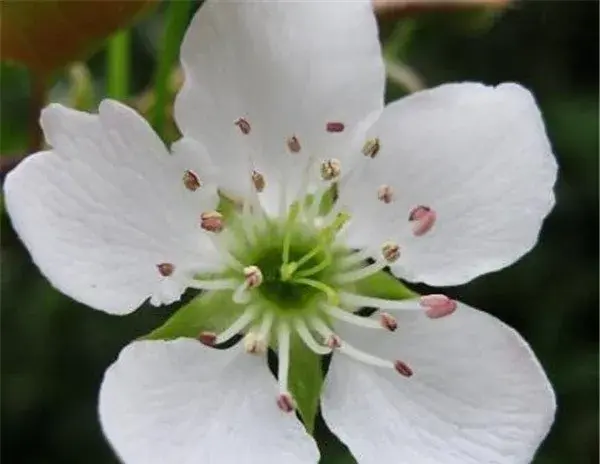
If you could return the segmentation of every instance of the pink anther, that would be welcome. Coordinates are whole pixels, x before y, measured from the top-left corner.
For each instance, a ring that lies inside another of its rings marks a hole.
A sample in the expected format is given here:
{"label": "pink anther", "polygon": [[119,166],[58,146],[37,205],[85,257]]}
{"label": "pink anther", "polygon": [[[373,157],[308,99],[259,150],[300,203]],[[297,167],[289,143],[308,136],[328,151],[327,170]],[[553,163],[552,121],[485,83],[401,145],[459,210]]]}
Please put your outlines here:
{"label": "pink anther", "polygon": [[423,296],[420,299],[420,305],[426,309],[426,315],[430,318],[435,319],[444,317],[450,315],[457,309],[457,305],[456,301],[442,294],[432,294]]}
{"label": "pink anther", "polygon": [[409,221],[414,222],[413,229],[413,234],[416,236],[421,236],[428,232],[434,225],[436,221],[437,216],[436,212],[427,206],[420,205],[412,209],[409,215]]}

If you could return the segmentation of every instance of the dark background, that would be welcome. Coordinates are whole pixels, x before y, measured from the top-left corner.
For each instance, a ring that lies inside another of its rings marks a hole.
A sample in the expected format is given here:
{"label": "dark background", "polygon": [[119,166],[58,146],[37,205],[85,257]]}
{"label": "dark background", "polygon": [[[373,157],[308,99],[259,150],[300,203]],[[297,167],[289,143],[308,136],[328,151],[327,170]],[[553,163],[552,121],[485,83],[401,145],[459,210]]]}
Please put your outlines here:
{"label": "dark background", "polygon": [[[516,328],[531,344],[548,373],[558,395],[558,412],[555,425],[534,463],[539,464],[590,464],[598,462],[598,311],[598,3],[591,1],[530,1],[510,7],[500,15],[434,13],[421,16],[416,22],[410,45],[399,52],[400,57],[416,69],[430,86],[449,81],[473,80],[493,84],[504,81],[516,81],[531,89],[538,99],[560,167],[556,206],[546,222],[536,249],[510,268],[448,291],[473,306],[485,309]],[[1,213],[1,279],[1,460],[6,463],[25,464],[116,463],[102,436],[96,416],[96,397],[103,372],[127,342],[155,327],[169,312],[163,308],[145,309],[127,317],[109,316],[78,304],[53,290],[32,264],[29,256],[13,233],[5,213]],[[25,150],[28,101],[28,75],[24,70],[3,65],[1,76],[1,154],[12,156]],[[163,17],[161,8],[143,19],[135,28],[133,90],[140,91],[148,84],[154,68],[155,45]],[[105,59],[101,51],[88,61],[101,96]],[[393,15],[382,19],[382,39],[391,36],[399,20]],[[59,79],[50,99],[65,97],[64,81]],[[391,100],[401,95],[401,89],[391,83],[388,94]],[[339,451],[329,462],[348,462]]]}

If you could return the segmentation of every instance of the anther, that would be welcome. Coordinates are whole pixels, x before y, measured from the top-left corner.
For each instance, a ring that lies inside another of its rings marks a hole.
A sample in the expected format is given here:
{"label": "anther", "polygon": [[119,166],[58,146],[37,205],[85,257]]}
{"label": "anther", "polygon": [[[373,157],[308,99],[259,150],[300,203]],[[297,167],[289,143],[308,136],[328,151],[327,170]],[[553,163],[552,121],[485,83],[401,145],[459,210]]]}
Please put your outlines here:
{"label": "anther", "polygon": [[363,146],[362,150],[362,154],[370,158],[375,158],[379,152],[381,147],[379,138],[373,138],[367,140]]}
{"label": "anther", "polygon": [[382,245],[381,252],[382,250],[382,255],[386,261],[390,263],[394,262],[398,260],[400,256],[400,249],[399,245],[393,242],[386,242]]}
{"label": "anther", "polygon": [[250,354],[264,354],[266,351],[266,344],[263,338],[253,332],[248,332],[243,339],[243,343],[245,351]]}
{"label": "anther", "polygon": [[190,170],[186,170],[184,173],[182,178],[184,186],[190,191],[194,191],[201,187],[201,184],[198,176],[194,172]]}
{"label": "anther", "polygon": [[264,189],[266,184],[264,176],[256,170],[252,170],[252,181],[257,192],[261,193]]}
{"label": "anther", "polygon": [[287,139],[287,146],[289,150],[293,153],[297,153],[301,151],[301,146],[299,140],[296,136],[292,136]]}
{"label": "anther", "polygon": [[413,371],[411,367],[403,361],[397,360],[395,361],[394,362],[394,367],[396,371],[400,374],[405,377],[410,377],[413,375]]}
{"label": "anther", "polygon": [[340,347],[342,342],[340,337],[335,334],[331,334],[327,337],[326,342],[326,346],[333,350]]}
{"label": "anther", "polygon": [[442,294],[432,294],[423,296],[420,299],[420,305],[426,309],[425,313],[430,318],[435,319],[447,316],[453,313],[457,309],[457,305],[456,301]]}
{"label": "anther", "polygon": [[214,332],[206,331],[204,331],[199,334],[197,338],[201,343],[207,346],[214,346],[216,342],[217,336]]}
{"label": "anther", "polygon": [[201,225],[202,229],[212,232],[217,233],[223,231],[223,216],[219,212],[215,211],[207,212],[201,214]]}
{"label": "anther", "polygon": [[437,216],[436,212],[427,206],[419,205],[411,210],[409,217],[409,221],[414,222],[413,231],[414,236],[421,236],[428,232],[434,225],[436,221]]}
{"label": "anther", "polygon": [[326,127],[327,132],[334,133],[339,133],[344,131],[345,127],[344,123],[340,122],[327,122]]}
{"label": "anther", "polygon": [[166,263],[161,263],[157,265],[158,272],[159,272],[161,276],[167,277],[173,274],[175,267],[172,263],[170,263],[164,262]]}
{"label": "anther", "polygon": [[282,393],[278,395],[277,401],[277,405],[279,409],[286,413],[290,413],[294,411],[296,407],[295,402],[290,394],[286,392],[287,393]]}
{"label": "anther", "polygon": [[246,135],[250,133],[251,129],[251,127],[249,123],[245,118],[241,117],[234,122],[234,124],[239,128],[242,133],[242,134]]}
{"label": "anther", "polygon": [[328,159],[330,160],[323,161],[321,165],[321,175],[322,179],[328,181],[336,179],[340,175],[341,171],[341,164],[339,160],[335,159]]}
{"label": "anther", "polygon": [[260,269],[256,266],[248,266],[244,268],[244,275],[247,288],[251,289],[258,287],[262,283],[263,279],[263,275]]}
{"label": "anther", "polygon": [[398,328],[398,324],[396,319],[388,313],[384,312],[380,314],[380,320],[382,327],[392,332],[394,331]]}
{"label": "anther", "polygon": [[388,204],[392,202],[393,198],[393,189],[391,186],[387,185],[383,184],[385,185],[380,186],[377,192],[378,199],[384,203]]}

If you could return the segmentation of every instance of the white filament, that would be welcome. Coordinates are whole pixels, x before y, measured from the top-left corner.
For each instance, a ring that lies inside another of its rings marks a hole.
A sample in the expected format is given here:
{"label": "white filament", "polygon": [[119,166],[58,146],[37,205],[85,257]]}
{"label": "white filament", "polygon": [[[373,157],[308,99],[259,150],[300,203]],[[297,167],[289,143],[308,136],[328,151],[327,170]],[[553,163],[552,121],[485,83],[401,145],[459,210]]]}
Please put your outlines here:
{"label": "white filament", "polygon": [[326,305],[321,306],[325,312],[330,316],[344,322],[357,326],[365,328],[380,329],[384,329],[380,322],[369,318],[365,317],[358,316],[342,309],[334,306]]}
{"label": "white filament", "polygon": [[388,310],[423,310],[417,299],[403,300],[391,300],[365,296],[346,292],[339,292],[340,301],[345,304],[354,307],[371,307]]}
{"label": "white filament", "polygon": [[222,343],[230,339],[236,335],[248,325],[252,321],[255,316],[256,310],[257,308],[254,306],[249,306],[236,321],[233,322],[229,327],[219,334],[217,336],[215,340],[216,344]]}
{"label": "white filament", "polygon": [[278,347],[278,381],[280,393],[288,393],[288,379],[290,356],[290,329],[286,323],[280,323],[277,331]]}
{"label": "white filament", "polygon": [[325,355],[331,353],[331,349],[325,346],[318,343],[314,338],[306,324],[302,319],[297,319],[295,322],[294,327],[300,337],[308,348],[314,352],[319,355]]}

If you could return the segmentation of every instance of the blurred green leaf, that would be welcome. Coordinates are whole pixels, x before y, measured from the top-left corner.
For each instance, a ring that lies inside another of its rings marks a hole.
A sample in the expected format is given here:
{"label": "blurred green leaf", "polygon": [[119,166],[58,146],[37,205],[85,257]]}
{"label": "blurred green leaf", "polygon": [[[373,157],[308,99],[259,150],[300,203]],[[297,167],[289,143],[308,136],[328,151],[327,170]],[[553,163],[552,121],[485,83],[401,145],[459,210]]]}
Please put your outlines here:
{"label": "blurred green leaf", "polygon": [[31,1],[5,0],[0,3],[0,54],[3,60],[19,62],[40,73],[46,74],[64,66],[70,62],[86,56],[107,37],[117,30],[128,26],[143,12],[156,3],[156,0],[57,0]]}
{"label": "blurred green leaf", "polygon": [[69,92],[69,105],[78,110],[89,111],[93,109],[96,104],[96,100],[94,86],[91,74],[85,63],[77,62],[69,66],[68,70]]}

